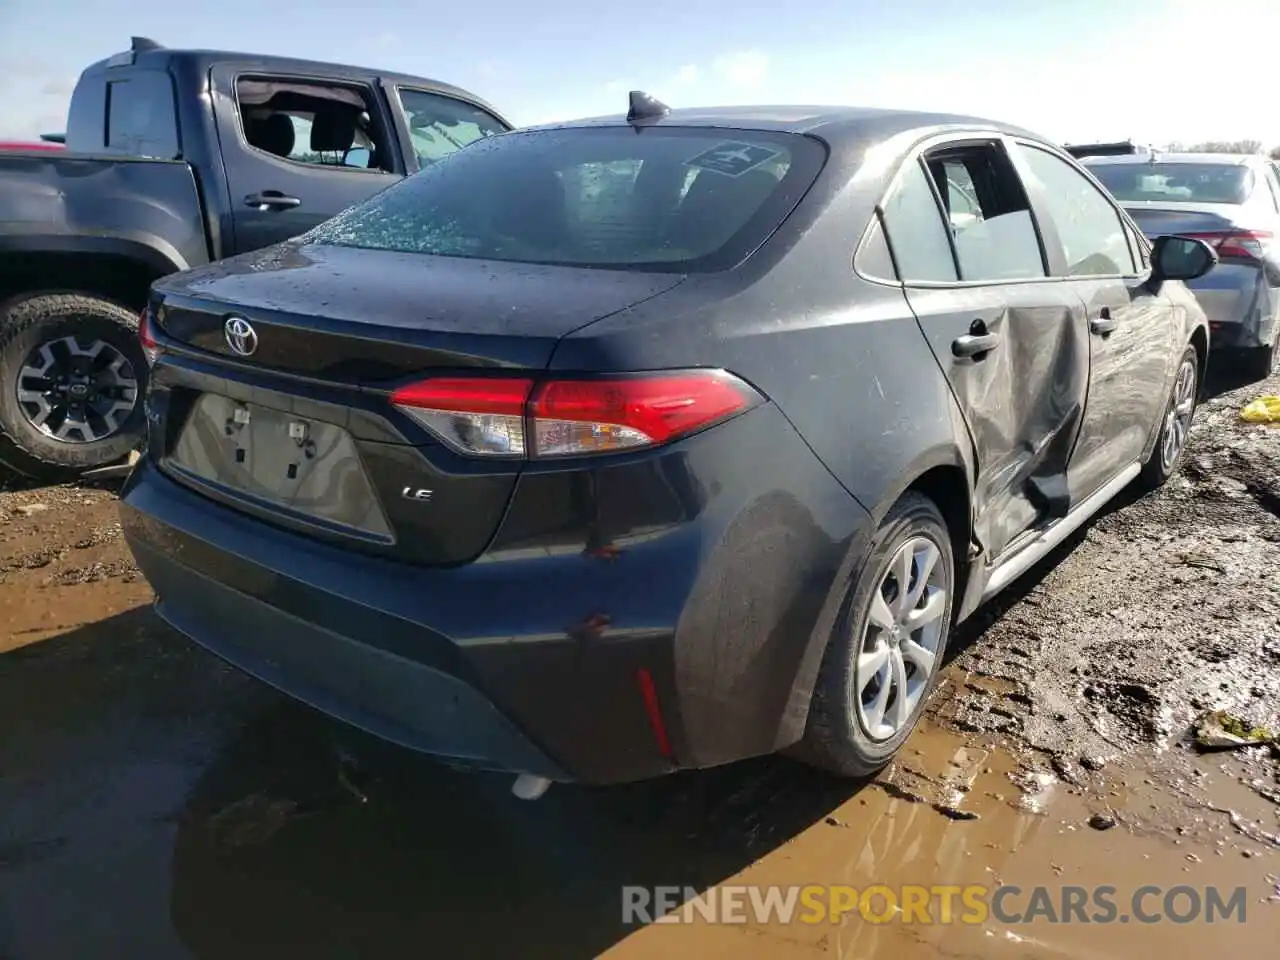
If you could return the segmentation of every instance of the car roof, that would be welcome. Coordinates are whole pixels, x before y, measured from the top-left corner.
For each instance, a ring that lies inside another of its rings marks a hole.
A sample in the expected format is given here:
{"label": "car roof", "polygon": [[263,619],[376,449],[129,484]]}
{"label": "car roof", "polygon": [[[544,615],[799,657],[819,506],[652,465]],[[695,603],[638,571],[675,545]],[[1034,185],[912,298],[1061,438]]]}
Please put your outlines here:
{"label": "car roof", "polygon": [[[1048,142],[1038,134],[1005,123],[967,115],[872,107],[817,105],[758,105],[752,106],[696,107],[672,109],[661,118],[642,121],[647,126],[697,127],[786,132],[819,136],[825,139],[839,139],[843,136],[882,139],[912,130],[952,127],[978,128]],[[539,125],[525,130],[554,129],[628,125],[625,115],[615,114]]]}
{"label": "car roof", "polygon": [[1156,152],[1151,154],[1147,153],[1116,156],[1085,157],[1082,162],[1088,165],[1119,164],[1190,163],[1212,164],[1226,166],[1245,166],[1266,159],[1259,155],[1210,153],[1174,153]]}

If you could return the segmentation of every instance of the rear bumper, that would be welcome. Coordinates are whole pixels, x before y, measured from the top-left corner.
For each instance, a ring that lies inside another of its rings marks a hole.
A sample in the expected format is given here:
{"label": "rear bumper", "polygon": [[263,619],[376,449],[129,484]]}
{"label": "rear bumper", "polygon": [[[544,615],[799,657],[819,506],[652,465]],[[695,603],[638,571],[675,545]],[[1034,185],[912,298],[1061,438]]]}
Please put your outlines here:
{"label": "rear bumper", "polygon": [[[868,516],[821,466],[774,408],[766,406],[671,448],[662,457],[599,469],[583,515],[607,518],[613,500],[635,504],[639,472],[663,478],[689,507],[683,521],[614,539],[614,551],[585,550],[555,510],[569,498],[553,494],[572,475],[526,475],[492,547],[479,561],[450,568],[431,568],[360,554],[249,517],[173,481],[148,459],[138,464],[121,494],[124,536],[156,593],[158,613],[185,635],[246,672],[349,724],[409,748],[475,766],[594,783],[623,782],[772,751],[795,741],[803,732],[811,689],[832,614],[832,584],[867,535]],[[764,449],[778,455],[746,470],[741,451]],[[656,722],[641,671],[655,691],[660,721]]]}
{"label": "rear bumper", "polygon": [[1277,315],[1280,310],[1280,289],[1269,286],[1263,268],[1245,264],[1222,262],[1206,275],[1188,284],[1210,322],[1212,349],[1234,349],[1265,346],[1274,341]]}
{"label": "rear bumper", "polygon": [[531,773],[564,780],[567,773],[550,759],[474,688],[445,672],[372,645],[363,644],[232,589],[192,567],[170,562],[155,548],[154,541],[133,524],[129,538],[131,550],[159,597],[155,609],[163,620],[233,666],[330,715],[379,737],[420,751],[486,767]]}
{"label": "rear bumper", "polygon": [[[583,685],[573,599],[549,604],[547,577],[574,581],[573,557],[429,570],[353,554],[250,519],[184,488],[144,459],[122,490],[121,512],[124,534],[139,566],[155,590],[157,614],[205,649],[304,703],[367,732],[409,748],[480,768],[531,773],[556,779],[607,782],[660,775],[675,767],[657,748],[634,670],[643,665],[668,682],[672,628],[667,626],[615,637],[594,661],[592,683]],[[566,735],[558,710],[582,709],[578,735]],[[553,756],[532,731],[560,735]],[[505,690],[510,697],[501,710],[495,702]],[[531,601],[535,588],[545,595],[542,603]],[[526,707],[521,718],[511,704]],[[517,678],[522,690],[508,689]]]}

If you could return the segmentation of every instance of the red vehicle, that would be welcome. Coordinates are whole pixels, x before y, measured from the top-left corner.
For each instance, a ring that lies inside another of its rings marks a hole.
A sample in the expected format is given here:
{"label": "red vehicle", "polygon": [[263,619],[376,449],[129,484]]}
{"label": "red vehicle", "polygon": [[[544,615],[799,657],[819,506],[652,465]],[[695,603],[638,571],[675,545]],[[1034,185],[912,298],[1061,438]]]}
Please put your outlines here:
{"label": "red vehicle", "polygon": [[59,143],[49,142],[33,142],[0,140],[0,151],[46,151],[55,152],[65,150],[65,146]]}

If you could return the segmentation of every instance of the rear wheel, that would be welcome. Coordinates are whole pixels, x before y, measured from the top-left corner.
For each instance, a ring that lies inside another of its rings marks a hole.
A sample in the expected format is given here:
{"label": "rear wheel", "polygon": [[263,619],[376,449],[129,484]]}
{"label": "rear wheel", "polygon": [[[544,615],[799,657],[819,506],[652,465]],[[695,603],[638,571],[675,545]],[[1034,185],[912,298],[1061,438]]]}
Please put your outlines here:
{"label": "rear wheel", "polygon": [[1172,390],[1164,410],[1158,440],[1151,456],[1143,467],[1139,480],[1140,486],[1153,491],[1163,485],[1176,471],[1186,446],[1196,407],[1199,383],[1199,356],[1194,346],[1189,345],[1180,359]]}
{"label": "rear wheel", "polygon": [[53,481],[72,477],[83,471],[121,461],[142,441],[145,427],[142,401],[147,368],[137,335],[137,320],[129,310],[112,302],[88,295],[55,293],[25,296],[0,305],[0,461],[31,478]]}
{"label": "rear wheel", "polygon": [[912,491],[895,504],[875,534],[868,559],[851,588],[834,636],[830,639],[816,684],[806,735],[797,752],[800,759],[845,776],[862,777],[873,774],[892,759],[916,725],[937,678],[950,634],[954,570],[950,538],[943,518],[933,501]]}

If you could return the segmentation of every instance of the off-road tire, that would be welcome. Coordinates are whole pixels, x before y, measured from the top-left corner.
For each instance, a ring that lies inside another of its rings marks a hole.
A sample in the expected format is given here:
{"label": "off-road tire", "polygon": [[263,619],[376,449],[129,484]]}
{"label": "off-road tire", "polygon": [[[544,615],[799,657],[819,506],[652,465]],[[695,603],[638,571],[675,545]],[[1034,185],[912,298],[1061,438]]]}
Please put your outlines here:
{"label": "off-road tire", "polygon": [[[937,682],[950,636],[956,575],[951,542],[945,520],[932,499],[910,491],[892,507],[872,538],[867,559],[851,584],[818,673],[804,739],[789,752],[799,760],[845,777],[862,778],[871,776],[891,761],[914,729]],[[854,701],[854,660],[864,640],[873,591],[878,590],[887,566],[901,545],[916,537],[928,537],[940,551],[939,563],[945,568],[946,605],[942,615],[943,632],[927,685],[907,723],[892,739],[874,741],[861,726]]]}
{"label": "off-road tire", "polygon": [[[47,482],[71,480],[85,471],[118,463],[142,443],[145,433],[145,414],[142,399],[148,368],[137,335],[137,317],[132,311],[116,303],[96,296],[66,292],[45,292],[20,296],[0,304],[0,463],[24,477]],[[40,345],[71,334],[107,342],[128,359],[138,384],[139,400],[130,414],[114,433],[93,442],[68,443],[48,436],[32,425],[18,404],[15,384],[19,372],[30,355]]]}

